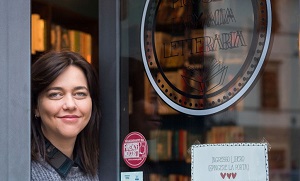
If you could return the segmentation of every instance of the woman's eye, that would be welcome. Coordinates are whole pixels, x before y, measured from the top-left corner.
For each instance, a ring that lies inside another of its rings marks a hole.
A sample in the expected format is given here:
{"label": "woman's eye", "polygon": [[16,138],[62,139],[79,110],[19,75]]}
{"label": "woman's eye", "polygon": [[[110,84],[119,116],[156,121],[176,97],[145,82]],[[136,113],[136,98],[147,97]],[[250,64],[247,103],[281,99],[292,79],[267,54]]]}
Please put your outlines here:
{"label": "woman's eye", "polygon": [[87,97],[88,94],[84,92],[77,92],[73,95],[77,98],[83,98]]}
{"label": "woman's eye", "polygon": [[56,93],[49,93],[48,97],[51,99],[59,99],[63,96],[62,93],[54,92]]}

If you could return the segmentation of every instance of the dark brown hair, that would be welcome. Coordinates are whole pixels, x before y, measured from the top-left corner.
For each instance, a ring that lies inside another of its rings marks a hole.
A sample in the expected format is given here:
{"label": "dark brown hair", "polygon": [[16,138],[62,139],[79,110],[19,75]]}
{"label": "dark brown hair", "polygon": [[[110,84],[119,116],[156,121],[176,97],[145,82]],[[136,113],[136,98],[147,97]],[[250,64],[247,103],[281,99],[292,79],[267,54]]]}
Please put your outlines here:
{"label": "dark brown hair", "polygon": [[99,157],[99,132],[100,110],[98,92],[99,94],[98,78],[94,68],[80,55],[76,53],[68,51],[63,51],[59,52],[51,51],[41,56],[32,66],[31,73],[31,109],[32,113],[31,124],[31,156],[32,160],[36,160],[40,157],[45,158],[45,138],[41,129],[41,122],[40,118],[35,118],[35,110],[37,107],[37,102],[39,94],[49,86],[67,67],[71,65],[79,67],[84,73],[86,77],[88,86],[92,101],[92,112],[90,120],[84,129],[78,134],[75,145],[74,150],[79,157],[85,170],[88,174],[95,175],[97,172]]}

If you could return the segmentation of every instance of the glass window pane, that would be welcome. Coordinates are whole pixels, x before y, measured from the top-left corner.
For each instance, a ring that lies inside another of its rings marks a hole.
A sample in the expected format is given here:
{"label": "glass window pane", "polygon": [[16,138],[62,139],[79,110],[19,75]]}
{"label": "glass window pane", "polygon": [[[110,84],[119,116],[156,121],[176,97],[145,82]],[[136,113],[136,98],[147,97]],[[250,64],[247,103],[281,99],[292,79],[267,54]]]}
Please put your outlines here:
{"label": "glass window pane", "polygon": [[134,167],[124,159],[124,154],[120,158],[121,172],[141,171],[145,180],[162,180],[191,179],[191,161],[190,148],[192,144],[219,143],[255,143],[268,142],[270,147],[269,155],[269,174],[270,180],[299,180],[299,174],[300,158],[298,153],[300,149],[298,142],[300,113],[299,46],[299,1],[251,0],[240,1],[228,0],[180,0],[174,1],[162,0],[158,1],[150,0],[139,1],[133,0],[126,0],[121,3],[121,92],[122,102],[121,133],[120,138],[122,146],[128,134],[134,132],[140,132],[147,140],[148,148],[147,160]]}

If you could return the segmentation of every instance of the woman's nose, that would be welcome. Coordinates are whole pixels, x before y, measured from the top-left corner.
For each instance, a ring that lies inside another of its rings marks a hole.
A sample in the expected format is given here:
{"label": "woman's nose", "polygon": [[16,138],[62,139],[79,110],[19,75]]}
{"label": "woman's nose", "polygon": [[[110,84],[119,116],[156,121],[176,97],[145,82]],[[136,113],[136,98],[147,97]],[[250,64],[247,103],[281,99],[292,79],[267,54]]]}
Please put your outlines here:
{"label": "woman's nose", "polygon": [[76,103],[72,95],[67,95],[64,97],[64,101],[63,108],[65,110],[72,110],[76,109]]}

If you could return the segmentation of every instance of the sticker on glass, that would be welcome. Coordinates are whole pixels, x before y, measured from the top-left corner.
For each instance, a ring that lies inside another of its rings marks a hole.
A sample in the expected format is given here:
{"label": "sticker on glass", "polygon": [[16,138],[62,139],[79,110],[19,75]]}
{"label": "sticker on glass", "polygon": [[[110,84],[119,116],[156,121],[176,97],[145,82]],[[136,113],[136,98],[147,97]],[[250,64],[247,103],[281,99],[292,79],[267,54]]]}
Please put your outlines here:
{"label": "sticker on glass", "polygon": [[129,167],[134,168],[138,168],[143,165],[147,158],[148,152],[148,146],[147,142],[145,138],[141,133],[137,132],[130,132],[125,138],[122,145],[122,155],[125,162]]}

